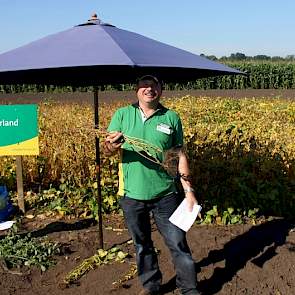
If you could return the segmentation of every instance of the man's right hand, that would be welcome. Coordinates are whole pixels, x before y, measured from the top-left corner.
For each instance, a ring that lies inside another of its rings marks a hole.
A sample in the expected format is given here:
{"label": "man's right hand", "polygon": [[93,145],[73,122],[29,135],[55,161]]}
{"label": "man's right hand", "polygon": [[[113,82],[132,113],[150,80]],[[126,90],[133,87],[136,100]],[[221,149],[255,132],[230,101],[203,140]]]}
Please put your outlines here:
{"label": "man's right hand", "polygon": [[120,139],[123,135],[121,132],[111,132],[106,138],[105,142],[104,143],[105,150],[107,154],[112,154],[115,152],[122,146],[123,142],[115,142]]}

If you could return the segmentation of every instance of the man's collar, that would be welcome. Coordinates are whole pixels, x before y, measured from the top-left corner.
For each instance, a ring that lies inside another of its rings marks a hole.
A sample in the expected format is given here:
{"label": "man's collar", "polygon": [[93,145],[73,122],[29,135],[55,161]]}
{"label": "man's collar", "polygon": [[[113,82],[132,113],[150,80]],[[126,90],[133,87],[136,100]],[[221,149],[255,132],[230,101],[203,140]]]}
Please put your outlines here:
{"label": "man's collar", "polygon": [[[157,106],[157,107],[156,111],[162,110],[166,110],[166,108],[159,102]],[[141,108],[139,106],[139,102],[138,101],[132,104],[132,106],[134,106],[136,108]]]}

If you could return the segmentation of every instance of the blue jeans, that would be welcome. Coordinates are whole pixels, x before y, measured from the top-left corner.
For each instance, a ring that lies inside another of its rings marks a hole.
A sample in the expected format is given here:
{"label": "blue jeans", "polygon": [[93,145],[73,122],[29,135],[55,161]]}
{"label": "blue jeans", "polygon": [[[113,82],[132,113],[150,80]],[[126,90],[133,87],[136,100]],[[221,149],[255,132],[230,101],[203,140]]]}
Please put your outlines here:
{"label": "blue jeans", "polygon": [[149,201],[142,201],[133,199],[126,196],[120,200],[120,204],[123,210],[126,224],[135,245],[138,276],[144,288],[154,292],[159,290],[162,280],[162,275],[159,268],[157,258],[151,238],[151,233],[150,212],[152,212],[158,229],[171,253],[176,273],[176,283],[178,288],[180,288],[183,294],[196,294],[196,287],[197,283],[196,279],[195,264],[192,258],[186,239],[186,233],[171,223],[168,219],[180,203],[182,201],[180,197],[176,192],[172,194]]}

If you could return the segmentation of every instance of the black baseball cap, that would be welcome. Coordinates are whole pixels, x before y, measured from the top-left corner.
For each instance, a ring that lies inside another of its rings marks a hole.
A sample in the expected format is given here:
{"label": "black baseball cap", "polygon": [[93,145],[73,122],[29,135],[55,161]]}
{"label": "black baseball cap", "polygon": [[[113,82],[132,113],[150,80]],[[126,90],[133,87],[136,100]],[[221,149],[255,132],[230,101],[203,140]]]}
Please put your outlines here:
{"label": "black baseball cap", "polygon": [[136,81],[137,89],[136,89],[137,91],[139,87],[138,87],[140,82],[145,80],[148,81],[152,81],[157,84],[161,86],[161,90],[163,86],[163,83],[159,81],[160,80],[156,77],[152,75],[145,75],[141,77],[139,77]]}

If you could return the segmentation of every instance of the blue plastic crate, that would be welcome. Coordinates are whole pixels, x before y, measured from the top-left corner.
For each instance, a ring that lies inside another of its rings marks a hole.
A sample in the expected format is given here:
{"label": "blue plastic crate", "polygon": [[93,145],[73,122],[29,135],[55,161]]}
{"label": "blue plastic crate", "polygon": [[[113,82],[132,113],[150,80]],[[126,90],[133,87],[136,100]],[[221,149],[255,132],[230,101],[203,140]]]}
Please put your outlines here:
{"label": "blue plastic crate", "polygon": [[0,185],[0,222],[8,220],[8,219],[13,212],[13,206],[9,198],[9,193],[8,195],[7,187],[4,185]]}

